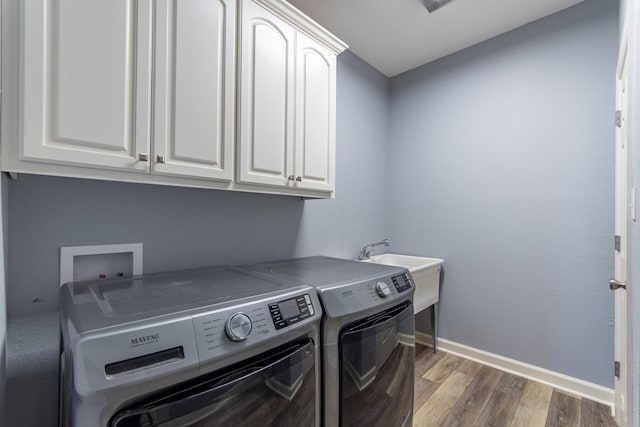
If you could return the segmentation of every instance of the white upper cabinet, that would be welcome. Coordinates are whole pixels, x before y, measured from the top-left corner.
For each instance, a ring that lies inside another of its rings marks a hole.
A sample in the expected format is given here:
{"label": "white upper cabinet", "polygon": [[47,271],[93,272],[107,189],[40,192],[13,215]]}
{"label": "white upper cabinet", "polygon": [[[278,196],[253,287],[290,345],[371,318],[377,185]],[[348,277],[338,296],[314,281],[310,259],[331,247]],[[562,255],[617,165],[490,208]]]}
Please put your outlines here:
{"label": "white upper cabinet", "polygon": [[164,0],[156,2],[156,8],[155,111],[153,149],[153,171],[159,173],[231,180],[233,160],[235,91],[235,51],[236,11],[235,0]]}
{"label": "white upper cabinet", "polygon": [[[233,176],[236,0],[157,0],[152,4],[150,0],[39,0],[24,1],[25,17],[23,30],[25,63],[21,155],[23,160],[35,160],[211,179],[231,180]],[[155,84],[152,88],[152,70]]]}
{"label": "white upper cabinet", "polygon": [[240,104],[240,143],[239,178],[240,182],[282,186],[288,185],[288,177],[292,173],[294,128],[293,116],[295,63],[294,58],[295,33],[291,25],[251,1],[245,1],[242,5]]}
{"label": "white upper cabinet", "polygon": [[334,190],[335,128],[336,56],[331,52],[305,35],[297,33],[296,116],[295,182],[298,187],[315,190],[330,191]]}
{"label": "white upper cabinet", "polygon": [[276,0],[243,0],[241,14],[240,97],[239,182],[330,193],[334,192],[335,132],[336,55],[346,47],[311,21],[300,18],[299,14],[284,2]]}
{"label": "white upper cabinet", "polygon": [[148,171],[148,163],[138,161],[138,153],[148,153],[150,132],[151,36],[151,9],[149,0],[115,2],[108,0],[39,0],[23,2],[23,79],[20,158],[24,159],[77,164],[111,168]]}
{"label": "white upper cabinet", "polygon": [[2,0],[2,115],[0,167],[4,171],[281,194],[322,198],[334,197],[336,57],[347,46],[284,0]]}

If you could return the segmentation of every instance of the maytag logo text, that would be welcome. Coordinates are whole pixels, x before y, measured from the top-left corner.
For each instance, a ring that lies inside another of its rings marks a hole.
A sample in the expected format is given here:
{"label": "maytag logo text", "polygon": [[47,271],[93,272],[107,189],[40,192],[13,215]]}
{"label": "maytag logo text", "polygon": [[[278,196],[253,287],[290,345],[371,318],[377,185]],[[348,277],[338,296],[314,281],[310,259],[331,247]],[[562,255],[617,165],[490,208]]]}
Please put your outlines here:
{"label": "maytag logo text", "polygon": [[158,342],[160,337],[159,333],[155,333],[155,334],[137,337],[131,339],[130,342],[131,347],[136,347],[142,345]]}

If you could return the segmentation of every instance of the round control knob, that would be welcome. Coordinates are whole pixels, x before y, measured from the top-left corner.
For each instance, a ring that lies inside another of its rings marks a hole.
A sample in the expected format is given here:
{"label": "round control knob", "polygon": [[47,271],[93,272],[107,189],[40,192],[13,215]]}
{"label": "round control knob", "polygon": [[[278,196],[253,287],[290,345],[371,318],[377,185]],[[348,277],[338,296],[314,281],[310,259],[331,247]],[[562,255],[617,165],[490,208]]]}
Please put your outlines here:
{"label": "round control knob", "polygon": [[229,319],[226,324],[226,334],[232,341],[237,342],[245,340],[251,332],[252,328],[252,323],[250,318],[243,313],[239,312],[232,315]]}
{"label": "round control knob", "polygon": [[388,285],[384,282],[381,281],[376,284],[376,290],[378,294],[381,298],[385,298],[389,296],[391,294],[391,290]]}

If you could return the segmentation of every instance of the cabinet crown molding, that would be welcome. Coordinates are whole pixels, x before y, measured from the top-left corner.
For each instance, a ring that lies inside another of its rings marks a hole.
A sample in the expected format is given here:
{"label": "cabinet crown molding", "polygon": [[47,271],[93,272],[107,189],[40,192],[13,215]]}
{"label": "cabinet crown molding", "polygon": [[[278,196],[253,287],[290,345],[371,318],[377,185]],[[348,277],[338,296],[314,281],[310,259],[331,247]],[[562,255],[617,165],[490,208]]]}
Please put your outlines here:
{"label": "cabinet crown molding", "polygon": [[285,20],[290,24],[296,27],[325,46],[337,55],[347,49],[348,45],[332,34],[319,24],[302,12],[284,0],[252,0],[256,3],[266,8]]}

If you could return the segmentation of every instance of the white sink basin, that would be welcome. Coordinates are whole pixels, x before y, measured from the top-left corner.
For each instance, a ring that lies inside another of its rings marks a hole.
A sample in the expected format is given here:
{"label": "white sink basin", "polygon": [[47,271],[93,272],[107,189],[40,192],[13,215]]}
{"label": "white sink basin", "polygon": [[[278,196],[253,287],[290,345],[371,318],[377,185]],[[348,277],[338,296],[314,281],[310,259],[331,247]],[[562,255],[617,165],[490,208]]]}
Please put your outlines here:
{"label": "white sink basin", "polygon": [[437,258],[431,258],[416,256],[404,255],[389,253],[377,255],[372,256],[368,259],[362,261],[403,267],[408,269],[412,272],[427,268],[443,264],[445,260]]}
{"label": "white sink basin", "polygon": [[416,285],[416,290],[414,296],[414,313],[417,313],[431,306],[439,301],[439,286],[441,266],[444,262],[443,259],[387,253],[372,256],[368,259],[362,261],[380,264],[398,266],[406,268],[410,271]]}

